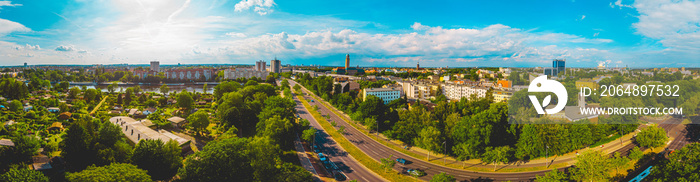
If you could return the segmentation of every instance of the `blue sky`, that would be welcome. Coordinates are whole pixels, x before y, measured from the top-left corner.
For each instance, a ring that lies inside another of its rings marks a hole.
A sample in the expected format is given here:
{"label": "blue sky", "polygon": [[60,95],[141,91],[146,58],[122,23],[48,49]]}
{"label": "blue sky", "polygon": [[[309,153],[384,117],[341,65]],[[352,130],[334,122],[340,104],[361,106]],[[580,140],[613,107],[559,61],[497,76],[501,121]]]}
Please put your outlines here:
{"label": "blue sky", "polygon": [[569,67],[591,67],[599,65],[641,67],[699,67],[700,56],[700,2],[671,0],[646,0],[570,1],[566,0],[534,1],[382,1],[375,0],[333,1],[300,0],[290,1],[256,0],[126,0],[122,1],[94,0],[56,1],[0,0],[0,65],[41,64],[144,64],[157,59],[162,64],[193,64],[206,63],[251,64],[258,59],[269,60],[276,57],[286,64],[301,64],[342,65],[345,54],[351,54],[351,64],[362,66],[413,66],[419,61],[423,67],[524,66],[549,66],[551,59],[566,59]]}

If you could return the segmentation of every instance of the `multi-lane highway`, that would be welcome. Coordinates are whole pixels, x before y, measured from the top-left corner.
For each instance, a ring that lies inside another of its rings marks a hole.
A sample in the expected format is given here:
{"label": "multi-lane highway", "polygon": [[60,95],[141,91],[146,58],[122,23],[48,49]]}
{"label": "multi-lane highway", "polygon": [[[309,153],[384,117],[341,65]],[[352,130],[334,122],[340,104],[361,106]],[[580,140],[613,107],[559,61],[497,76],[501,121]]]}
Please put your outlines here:
{"label": "multi-lane highway", "polygon": [[[498,181],[530,181],[534,179],[536,175],[542,175],[549,170],[545,171],[510,173],[493,173],[468,171],[442,166],[418,159],[394,150],[374,140],[342,120],[340,117],[334,114],[322,104],[318,102],[310,103],[310,104],[319,106],[319,111],[325,115],[330,115],[331,120],[336,122],[340,126],[345,126],[345,137],[366,154],[372,158],[378,161],[382,158],[386,158],[392,155],[392,160],[399,158],[404,158],[411,162],[404,165],[400,164],[396,164],[394,168],[395,170],[404,172],[408,169],[419,169],[424,171],[428,174],[420,178],[422,180],[430,180],[432,176],[441,172],[444,172],[452,175],[460,181],[467,180],[478,181],[480,180],[489,181],[493,180]],[[313,98],[307,95],[303,95],[306,100],[312,100]],[[293,86],[296,82],[290,80],[290,84]],[[356,167],[351,166],[354,170]]]}
{"label": "multi-lane highway", "polygon": [[[354,180],[372,182],[387,181],[377,174],[368,169],[349,155],[346,151],[329,136],[325,131],[296,97],[292,97],[296,103],[296,109],[301,118],[306,119],[310,122],[310,125],[319,131],[317,134],[317,143],[321,148],[321,152],[325,154],[331,161],[335,163],[347,178],[347,180],[345,181]],[[290,82],[291,86],[295,83]]]}

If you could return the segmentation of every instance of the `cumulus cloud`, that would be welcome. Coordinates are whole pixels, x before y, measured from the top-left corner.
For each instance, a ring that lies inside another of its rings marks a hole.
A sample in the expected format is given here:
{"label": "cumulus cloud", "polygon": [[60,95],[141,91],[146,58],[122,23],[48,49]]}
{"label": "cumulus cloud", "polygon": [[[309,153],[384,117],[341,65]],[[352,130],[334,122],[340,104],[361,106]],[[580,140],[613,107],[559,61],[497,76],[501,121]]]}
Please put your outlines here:
{"label": "cumulus cloud", "polygon": [[[242,59],[264,56],[284,55],[290,57],[303,59],[329,56],[341,53],[361,54],[367,58],[363,61],[372,62],[413,63],[417,61],[441,64],[448,64],[452,62],[506,61],[513,62],[541,62],[555,58],[565,58],[578,59],[592,62],[611,53],[604,50],[563,47],[557,47],[556,44],[598,44],[612,42],[606,39],[589,39],[572,35],[556,33],[534,33],[499,24],[477,29],[432,27],[420,25],[422,33],[414,32],[398,34],[374,34],[358,32],[350,29],[335,31],[329,30],[308,32],[304,34],[289,34],[284,32],[277,34],[267,34],[255,37],[234,40],[220,47],[197,52],[212,57],[226,57]],[[411,27],[418,27],[415,22]]]}
{"label": "cumulus cloud", "polygon": [[253,8],[255,12],[261,15],[265,15],[270,13],[273,11],[272,8],[275,4],[273,0],[242,0],[234,6],[236,12],[239,12]]}
{"label": "cumulus cloud", "polygon": [[229,32],[225,34],[225,35],[236,38],[243,38],[247,37],[244,33],[236,32]]}
{"label": "cumulus cloud", "polygon": [[15,50],[41,50],[40,46],[38,45],[33,45],[27,44],[24,46],[14,46],[15,48]]}
{"label": "cumulus cloud", "polygon": [[411,27],[412,29],[417,30],[424,30],[429,28],[429,26],[425,26],[418,22],[414,22],[413,26],[412,24]]}
{"label": "cumulus cloud", "polygon": [[60,45],[54,49],[56,50],[54,51],[58,51],[67,52],[73,51],[77,50],[73,47],[75,46],[69,45]]}
{"label": "cumulus cloud", "polygon": [[634,7],[630,5],[626,5],[622,3],[622,0],[617,0],[616,2],[612,3],[612,2],[609,4],[611,8],[619,7],[617,8],[622,9],[623,7],[628,8],[632,8]]}
{"label": "cumulus cloud", "polygon": [[12,2],[10,1],[0,1],[0,9],[3,6],[14,7],[18,6],[22,6],[22,4],[12,4]]}
{"label": "cumulus cloud", "polygon": [[629,6],[635,8],[639,14],[639,22],[632,24],[638,33],[647,37],[658,40],[664,47],[668,47],[677,50],[698,50],[700,47],[700,2],[696,1],[682,1],[660,0],[639,0],[634,2],[635,3]]}
{"label": "cumulus cloud", "polygon": [[19,23],[4,19],[0,19],[0,35],[9,34],[7,33],[15,32],[30,31],[30,29]]}

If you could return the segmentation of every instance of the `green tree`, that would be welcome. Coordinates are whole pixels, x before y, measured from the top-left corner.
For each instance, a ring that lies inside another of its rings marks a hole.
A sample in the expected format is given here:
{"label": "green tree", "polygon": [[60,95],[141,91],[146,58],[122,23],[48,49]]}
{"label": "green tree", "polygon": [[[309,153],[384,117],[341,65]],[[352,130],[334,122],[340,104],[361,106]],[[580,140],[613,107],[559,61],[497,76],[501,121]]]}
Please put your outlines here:
{"label": "green tree", "polygon": [[621,156],[619,152],[615,152],[613,157],[611,161],[612,168],[613,166],[619,174],[619,168],[625,167],[625,166],[629,161],[630,160],[626,157],[625,156]]}
{"label": "green tree", "polygon": [[281,176],[273,175],[281,171],[274,166],[279,164],[281,152],[277,146],[273,144],[269,138],[242,138],[232,137],[230,138],[208,142],[202,151],[189,156],[184,165],[178,172],[178,176],[184,181],[273,181]]}
{"label": "green tree", "polygon": [[72,99],[73,99],[77,98],[78,94],[82,92],[81,91],[79,87],[74,87],[70,88],[68,97]]}
{"label": "green tree", "polygon": [[170,89],[166,84],[162,84],[159,90],[162,94],[167,95],[165,94],[169,93]]}
{"label": "green tree", "polygon": [[62,149],[61,155],[70,165],[74,170],[79,170],[83,169],[89,165],[93,160],[91,159],[93,155],[91,145],[91,136],[82,125],[81,123],[73,123],[67,130],[60,145]]}
{"label": "green tree", "polygon": [[107,89],[110,94],[115,92],[117,87],[119,86],[115,83],[111,83],[113,84],[108,85]]}
{"label": "green tree", "polygon": [[497,164],[502,163],[506,163],[510,160],[509,159],[508,157],[511,150],[509,146],[502,146],[498,147],[487,147],[485,151],[484,155],[482,159],[485,162],[489,162],[494,164],[494,171],[496,171]]}
{"label": "green tree", "polygon": [[302,139],[309,142],[313,141],[316,131],[316,129],[312,128],[311,128],[304,130],[302,133]]}
{"label": "green tree", "polygon": [[43,175],[43,173],[23,167],[15,166],[17,167],[10,168],[10,170],[1,175],[0,176],[0,181],[7,182],[30,182],[28,181],[35,182],[48,182],[49,178]]}
{"label": "green tree", "polygon": [[631,160],[635,160],[635,161],[640,159],[642,158],[644,154],[643,151],[641,151],[639,147],[635,146],[630,152],[629,156],[628,156]]}
{"label": "green tree", "polygon": [[642,130],[637,136],[636,138],[636,142],[640,144],[640,146],[645,147],[649,147],[651,148],[663,146],[668,140],[666,133],[663,128],[661,128],[656,125],[650,125]]}
{"label": "green tree", "polygon": [[258,85],[258,82],[254,80],[248,80],[245,84],[244,86],[246,87],[249,86],[253,86]]}
{"label": "green tree", "polygon": [[551,171],[544,174],[546,175],[542,176],[537,176],[535,181],[542,182],[553,182],[568,181],[568,177],[566,173],[562,171],[557,171],[559,170],[555,169]]}
{"label": "green tree", "polygon": [[387,158],[381,158],[381,169],[382,167],[385,171],[386,174],[387,170],[391,169],[395,166],[396,162],[396,161],[392,159],[393,155],[391,155]]}
{"label": "green tree", "polygon": [[431,182],[456,182],[456,178],[453,176],[443,172],[440,173],[435,175],[434,175],[430,181]]}
{"label": "green tree", "polygon": [[98,167],[92,166],[82,171],[75,173],[70,173],[65,176],[68,181],[93,182],[120,182],[124,181],[137,182],[148,182],[152,181],[150,177],[145,170],[137,168],[136,166],[130,164],[118,163],[115,163],[105,166]]}
{"label": "green tree", "polygon": [[187,117],[187,120],[197,133],[199,135],[201,131],[202,131],[208,127],[209,123],[209,116],[207,112],[203,110],[200,110]]}
{"label": "green tree", "polygon": [[429,151],[428,154],[427,159],[430,160],[430,153],[431,151],[435,152],[439,152],[441,151],[441,147],[443,140],[439,130],[438,130],[434,127],[430,127],[424,128],[420,133],[418,138],[417,138],[415,142],[418,146],[423,148]]}
{"label": "green tree", "polygon": [[176,141],[171,140],[164,144],[162,141],[158,140],[147,139],[145,140],[140,140],[135,149],[132,158],[132,163],[142,169],[146,170],[149,175],[155,180],[166,180],[171,178],[175,175],[177,171],[182,165],[182,158],[180,155],[181,150]]}
{"label": "green tree", "polygon": [[184,108],[189,112],[191,110],[194,103],[194,100],[191,95],[186,91],[184,91],[178,94],[177,103],[179,107]]}
{"label": "green tree", "polygon": [[691,143],[676,151],[670,154],[669,155],[669,159],[662,159],[659,164],[654,166],[650,174],[647,178],[651,181],[659,182],[666,181],[700,181],[700,144],[696,143]]}
{"label": "green tree", "polygon": [[271,138],[271,139],[279,144],[290,145],[292,140],[295,136],[294,127],[291,121],[287,119],[283,119],[278,115],[276,115],[264,121],[258,123],[257,126],[258,136],[266,136]]}
{"label": "green tree", "polygon": [[9,110],[15,112],[19,112],[23,110],[23,106],[21,102],[17,100],[12,100],[9,105]]}
{"label": "green tree", "polygon": [[576,157],[577,162],[572,170],[572,174],[571,179],[578,181],[607,181],[610,176],[610,170],[612,166],[611,161],[606,155],[599,151],[589,151],[583,152],[583,153]]}

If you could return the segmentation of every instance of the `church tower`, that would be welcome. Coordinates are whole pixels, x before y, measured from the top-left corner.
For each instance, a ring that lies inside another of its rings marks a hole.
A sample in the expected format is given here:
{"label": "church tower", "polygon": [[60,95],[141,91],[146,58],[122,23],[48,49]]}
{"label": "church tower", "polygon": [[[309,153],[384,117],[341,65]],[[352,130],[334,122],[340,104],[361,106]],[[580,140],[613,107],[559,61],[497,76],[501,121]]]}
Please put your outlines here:
{"label": "church tower", "polygon": [[345,68],[346,70],[350,67],[349,66],[350,61],[349,54],[346,55],[345,64]]}

